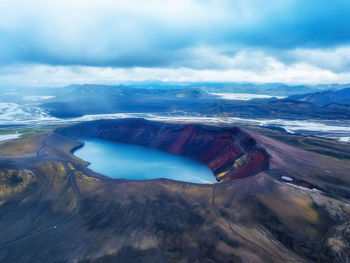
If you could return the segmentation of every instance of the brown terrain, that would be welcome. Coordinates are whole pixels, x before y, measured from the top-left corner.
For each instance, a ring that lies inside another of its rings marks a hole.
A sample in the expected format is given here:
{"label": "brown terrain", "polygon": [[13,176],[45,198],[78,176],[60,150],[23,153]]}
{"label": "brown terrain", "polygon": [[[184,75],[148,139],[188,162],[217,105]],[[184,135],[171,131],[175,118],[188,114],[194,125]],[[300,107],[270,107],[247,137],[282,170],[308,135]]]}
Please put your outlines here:
{"label": "brown terrain", "polygon": [[[340,149],[346,149],[347,145],[335,142],[310,138],[308,140],[319,143],[311,149],[300,141],[281,134],[276,135],[262,129],[212,126],[189,124],[160,123],[134,119],[130,120],[104,120],[73,125],[19,139],[0,142],[0,262],[349,262],[350,256],[350,160]],[[197,184],[161,179],[142,181],[109,178],[89,170],[86,163],[73,155],[71,151],[83,145],[78,140],[92,137],[126,143],[140,145],[195,159],[208,165],[216,176],[218,184]],[[292,177],[294,181],[289,183],[282,180],[281,176]]]}

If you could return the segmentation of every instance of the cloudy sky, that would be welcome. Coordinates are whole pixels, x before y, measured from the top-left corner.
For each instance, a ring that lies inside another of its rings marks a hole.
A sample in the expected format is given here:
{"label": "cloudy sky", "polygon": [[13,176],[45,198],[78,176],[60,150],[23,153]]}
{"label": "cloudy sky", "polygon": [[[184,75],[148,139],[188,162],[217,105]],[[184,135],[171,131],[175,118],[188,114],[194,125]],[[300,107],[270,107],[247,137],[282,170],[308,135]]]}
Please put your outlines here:
{"label": "cloudy sky", "polygon": [[156,80],[163,81],[215,81],[309,83],[350,83],[350,0],[344,0],[220,0],[46,0],[0,0],[0,86],[58,86],[73,83],[116,83],[128,81]]}

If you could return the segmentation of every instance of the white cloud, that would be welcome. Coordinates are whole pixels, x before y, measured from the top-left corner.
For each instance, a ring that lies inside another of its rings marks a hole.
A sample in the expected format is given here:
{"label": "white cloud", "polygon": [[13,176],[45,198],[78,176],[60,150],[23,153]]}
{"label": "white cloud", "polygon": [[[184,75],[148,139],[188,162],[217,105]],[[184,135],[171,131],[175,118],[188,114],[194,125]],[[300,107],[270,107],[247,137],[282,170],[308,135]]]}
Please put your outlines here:
{"label": "white cloud", "polygon": [[350,46],[342,46],[337,48],[319,49],[299,49],[288,51],[286,55],[290,57],[291,60],[298,62],[302,61],[303,62],[321,68],[330,70],[336,72],[350,72]]}
{"label": "white cloud", "polygon": [[292,84],[342,83],[350,83],[350,73],[336,73],[303,63],[287,66],[277,61],[271,61],[263,72],[257,72],[239,69],[195,69],[180,67],[182,68],[144,68],[140,67],[132,68],[88,67],[84,66],[61,66],[33,65],[17,65],[15,69],[9,67],[5,68],[1,68],[0,77],[0,83],[4,86],[29,86],[33,87],[58,86],[68,85],[74,83],[81,84],[88,83],[115,84],[133,81],[153,81],[176,82],[180,81],[193,82],[258,82],[262,83],[275,82],[280,82]]}
{"label": "white cloud", "polygon": [[[349,37],[344,28],[348,25],[349,15],[344,16],[348,2],[341,0],[331,5],[327,1],[277,0],[251,0],[224,1],[207,0],[11,0],[0,0],[0,85],[33,86],[56,86],[74,83],[117,83],[123,81],[159,80],[166,81],[221,81],[313,83],[350,82],[350,46],[343,43],[349,43]],[[313,10],[316,3],[329,12],[326,16]],[[315,25],[325,34],[314,33]]]}
{"label": "white cloud", "polygon": [[259,50],[240,50],[235,48],[225,47],[214,48],[207,46],[199,46],[193,48],[185,49],[180,52],[181,55],[172,64],[172,66],[179,67],[187,67],[197,69],[237,69],[249,71],[260,72],[264,71],[269,65],[273,63],[275,59],[272,57]]}

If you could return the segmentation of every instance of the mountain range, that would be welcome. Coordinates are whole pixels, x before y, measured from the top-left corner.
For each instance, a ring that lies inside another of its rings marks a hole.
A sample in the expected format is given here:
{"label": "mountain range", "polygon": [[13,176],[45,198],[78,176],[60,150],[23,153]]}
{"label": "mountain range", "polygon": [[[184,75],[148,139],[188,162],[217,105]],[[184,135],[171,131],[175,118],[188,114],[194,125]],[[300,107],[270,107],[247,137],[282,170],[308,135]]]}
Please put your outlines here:
{"label": "mountain range", "polygon": [[[247,101],[235,100],[226,100],[207,92],[203,89],[198,87],[154,88],[141,88],[125,86],[114,86],[88,84],[84,85],[73,85],[66,89],[59,90],[54,97],[40,104],[41,107],[55,117],[79,117],[84,115],[135,112],[140,113],[165,112],[176,112],[202,114],[220,116],[226,116],[250,118],[264,118],[299,119],[341,119],[346,120],[350,119],[350,105],[345,104],[346,98],[344,94],[348,94],[350,89],[344,89],[337,91],[331,91],[311,93],[301,95],[291,96],[285,99],[278,99],[274,98],[266,99],[255,99]],[[323,97],[328,94],[334,94],[328,96],[328,103],[317,103],[316,99],[311,98],[321,97],[317,94],[325,94]],[[338,101],[344,102],[341,105]]]}
{"label": "mountain range", "polygon": [[288,97],[288,99],[293,100],[303,101],[306,102],[310,102],[317,105],[324,106],[330,104],[350,104],[350,88],[344,88],[346,89],[336,90],[338,91],[329,90],[321,92],[309,93],[305,94],[295,95]]}

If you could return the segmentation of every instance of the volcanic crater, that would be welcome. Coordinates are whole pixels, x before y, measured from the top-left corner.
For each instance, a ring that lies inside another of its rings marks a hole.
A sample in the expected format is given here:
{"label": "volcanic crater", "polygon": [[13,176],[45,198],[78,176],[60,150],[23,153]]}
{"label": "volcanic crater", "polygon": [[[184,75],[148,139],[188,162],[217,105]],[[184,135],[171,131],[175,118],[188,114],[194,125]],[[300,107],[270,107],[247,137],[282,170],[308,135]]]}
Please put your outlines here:
{"label": "volcanic crater", "polygon": [[[122,120],[105,120],[93,122],[76,124],[70,127],[57,129],[56,133],[75,140],[91,138],[97,138],[121,143],[138,145],[193,159],[207,165],[213,172],[218,182],[223,182],[238,179],[256,174],[265,171],[269,165],[269,155],[265,149],[257,145],[256,140],[247,133],[237,127],[219,127],[196,124],[182,124],[153,122],[142,119],[126,119]],[[75,146],[72,150],[73,153],[77,149]],[[84,145],[78,145],[77,147],[81,147]]]}

